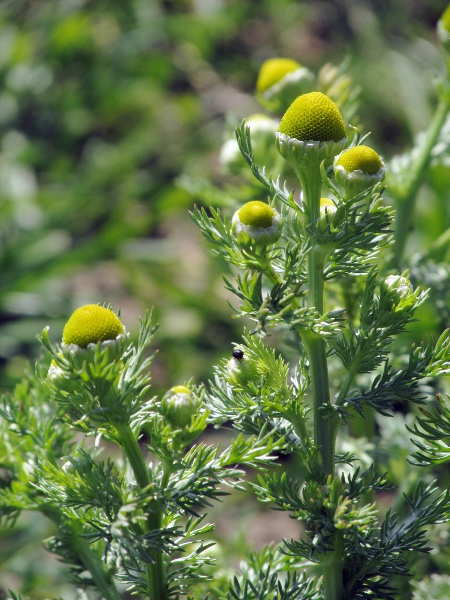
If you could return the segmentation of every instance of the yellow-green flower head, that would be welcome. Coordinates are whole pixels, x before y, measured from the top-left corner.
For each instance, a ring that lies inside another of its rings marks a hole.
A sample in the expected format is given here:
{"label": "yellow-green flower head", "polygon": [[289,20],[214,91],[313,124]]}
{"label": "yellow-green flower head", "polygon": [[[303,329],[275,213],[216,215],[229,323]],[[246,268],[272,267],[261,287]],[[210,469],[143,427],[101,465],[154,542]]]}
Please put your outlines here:
{"label": "yellow-green flower head", "polygon": [[200,407],[200,401],[185,385],[178,385],[170,389],[163,397],[161,403],[161,410],[163,414],[172,426],[180,428],[185,427],[190,423],[192,418]]}
{"label": "yellow-green flower head", "polygon": [[90,304],[81,307],[75,310],[67,322],[63,330],[62,343],[68,345],[72,344],[84,349],[89,345],[116,339],[120,335],[124,333],[123,325],[115,313],[110,309],[98,305]]}
{"label": "yellow-green flower head", "polygon": [[336,159],[336,164],[343,167],[348,172],[359,170],[368,175],[374,175],[380,171],[384,166],[382,161],[378,154],[371,148],[363,145],[359,145],[345,151]]}
{"label": "yellow-green flower head", "polygon": [[336,179],[346,190],[356,194],[370,187],[383,180],[385,175],[385,166],[381,158],[372,148],[362,145],[358,145],[342,152],[340,155],[335,158],[333,167]]}
{"label": "yellow-green flower head", "polygon": [[286,58],[274,58],[266,61],[262,64],[258,77],[256,86],[257,90],[257,99],[268,109],[274,111],[282,111],[286,109],[296,97],[303,93],[311,91],[314,85],[314,75],[306,68],[301,66],[297,61]]}
{"label": "yellow-green flower head", "polygon": [[275,242],[280,238],[282,227],[282,220],[277,211],[264,202],[258,201],[250,201],[244,205],[234,213],[232,220],[232,230],[239,244],[244,245],[265,246]]}
{"label": "yellow-green flower head", "polygon": [[326,159],[334,156],[342,150],[347,141],[344,122],[337,106],[331,99],[321,92],[312,92],[300,96],[293,102],[284,115],[281,121],[276,138],[277,147],[280,153],[290,162],[307,165],[313,163],[319,163]]}
{"label": "yellow-green flower head", "polygon": [[335,103],[328,97],[320,92],[313,92],[300,96],[294,101],[284,115],[280,123],[279,132],[301,141],[332,141],[337,142],[346,136],[344,123],[341,115]]}
{"label": "yellow-green flower head", "polygon": [[331,216],[336,212],[337,208],[334,202],[331,200],[327,198],[321,198],[320,201],[320,214],[321,216],[325,216],[327,214]]}
{"label": "yellow-green flower head", "polygon": [[327,198],[321,198],[319,207],[320,211],[320,216],[318,225],[319,229],[323,232],[328,231],[333,221],[333,217],[337,210],[336,204],[331,200]]}
{"label": "yellow-green flower head", "polygon": [[282,79],[287,74],[301,68],[301,66],[297,61],[286,58],[274,58],[265,61],[261,66],[257,81],[257,91],[261,93],[264,92]]}
{"label": "yellow-green flower head", "polygon": [[445,49],[450,53],[450,4],[449,4],[438,22],[437,29],[438,36]]}

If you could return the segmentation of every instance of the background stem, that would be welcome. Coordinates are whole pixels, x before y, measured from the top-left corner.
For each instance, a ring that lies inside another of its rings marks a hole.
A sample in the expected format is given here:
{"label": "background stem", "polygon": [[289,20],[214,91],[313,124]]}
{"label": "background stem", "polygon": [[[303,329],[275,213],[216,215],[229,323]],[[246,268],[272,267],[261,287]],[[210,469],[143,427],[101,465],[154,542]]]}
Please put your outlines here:
{"label": "background stem", "polygon": [[396,266],[401,272],[403,261],[403,256],[409,231],[411,226],[414,213],[414,208],[418,191],[430,162],[431,158],[431,153],[444,123],[450,108],[449,104],[445,100],[441,100],[437,107],[416,160],[411,169],[411,176],[402,195],[397,198],[397,205],[394,229],[395,233],[394,256]]}
{"label": "background stem", "polygon": [[93,552],[88,543],[80,534],[82,530],[77,521],[73,521],[69,524],[71,531],[71,544],[73,549],[89,572],[95,582],[100,597],[109,600],[121,600],[121,596],[116,588],[113,580],[109,573],[105,572],[102,564],[97,555]]}

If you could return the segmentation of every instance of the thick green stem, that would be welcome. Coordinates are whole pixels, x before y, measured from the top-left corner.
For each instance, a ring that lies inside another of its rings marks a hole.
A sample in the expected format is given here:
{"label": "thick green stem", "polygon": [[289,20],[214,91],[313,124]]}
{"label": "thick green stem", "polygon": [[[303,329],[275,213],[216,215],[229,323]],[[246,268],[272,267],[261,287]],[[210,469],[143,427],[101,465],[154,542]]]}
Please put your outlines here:
{"label": "thick green stem", "polygon": [[[123,449],[128,459],[138,484],[142,489],[150,484],[150,477],[138,443],[129,425],[116,424],[116,428],[119,434]],[[149,594],[150,600],[167,600],[166,579],[165,568],[162,554],[159,552],[152,552],[152,557],[154,562],[146,566]],[[145,530],[148,532],[156,530],[161,528],[163,515],[161,507],[157,502],[153,502],[150,507],[148,519]]]}
{"label": "thick green stem", "polygon": [[[330,416],[330,397],[325,343],[320,335],[304,330],[301,334],[309,360],[313,396],[314,430],[315,443],[320,449],[323,467],[326,475],[333,475],[335,471],[335,449],[336,427]],[[309,306],[315,308],[319,313],[323,314],[324,276],[324,263],[325,253],[324,249],[313,241],[308,256],[308,268]],[[319,164],[298,172],[302,188],[305,214],[309,222],[307,225],[314,227],[320,215],[321,176]]]}
{"label": "thick green stem", "polygon": [[320,336],[309,331],[303,331],[302,338],[309,359],[310,367],[310,373],[313,397],[314,433],[314,437],[315,443],[320,450],[323,468],[326,475],[334,475],[335,469],[335,445],[337,429],[335,421],[330,415],[330,410],[331,405],[330,400],[328,374],[325,343]]}
{"label": "thick green stem", "polygon": [[303,197],[303,204],[306,216],[310,224],[311,223],[317,223],[320,217],[320,204],[322,180],[320,170],[320,165],[311,165],[310,167],[303,169],[295,169],[300,181]]}
{"label": "thick green stem", "polygon": [[342,532],[338,531],[334,536],[333,543],[333,550],[326,553],[323,563],[324,571],[323,577],[324,595],[324,600],[344,600],[343,570],[344,566],[344,544]]}
{"label": "thick green stem", "polygon": [[[304,330],[300,332],[309,360],[313,400],[314,430],[315,445],[319,448],[323,468],[326,476],[335,475],[335,450],[336,438],[339,422],[338,418],[332,415],[329,386],[328,371],[325,342],[321,336],[309,330]],[[344,550],[342,534],[338,531],[334,536],[333,549],[324,555],[323,564],[324,600],[343,600],[343,584]],[[324,310],[324,263],[327,251],[323,246],[317,244],[312,232],[308,260],[308,304],[322,314]],[[321,177],[319,164],[303,170],[299,169],[297,173],[300,179],[303,194],[304,210],[307,221],[305,231],[314,230],[320,217]]]}
{"label": "thick green stem", "polygon": [[395,221],[395,233],[394,258],[397,267],[400,271],[402,267],[403,256],[408,234],[411,226],[417,193],[422,182],[426,170],[431,160],[431,153],[447,116],[450,106],[447,101],[441,100],[437,107],[416,161],[411,168],[412,173],[408,183],[402,195],[398,200],[398,204]]}

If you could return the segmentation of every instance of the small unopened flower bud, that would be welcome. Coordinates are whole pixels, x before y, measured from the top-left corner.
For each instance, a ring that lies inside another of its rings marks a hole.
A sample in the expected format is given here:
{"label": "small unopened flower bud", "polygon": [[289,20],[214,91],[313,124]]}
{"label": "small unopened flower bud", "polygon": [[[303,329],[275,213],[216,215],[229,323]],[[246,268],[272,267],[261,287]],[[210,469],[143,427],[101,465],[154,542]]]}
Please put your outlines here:
{"label": "small unopened flower bud", "polygon": [[54,358],[51,362],[47,375],[48,381],[54,386],[59,389],[69,393],[74,392],[79,384],[73,376],[71,377],[70,373],[69,373],[58,365],[57,361]]}
{"label": "small unopened flower bud", "polygon": [[80,458],[75,457],[71,457],[68,461],[65,462],[62,466],[63,471],[67,474],[77,474],[75,473],[84,474],[86,465]]}
{"label": "small unopened flower bud", "polygon": [[257,97],[261,104],[270,110],[277,111],[285,110],[295,98],[304,93],[312,91],[314,84],[314,76],[307,68],[303,67],[295,60],[283,58],[275,58],[265,61],[262,65],[258,76],[257,85]]}
{"label": "small unopened flower bud", "polygon": [[89,344],[114,340],[125,331],[124,330],[122,323],[112,310],[98,305],[90,304],[79,308],[75,310],[67,322],[63,331],[62,342],[67,345],[72,344],[85,349]]}
{"label": "small unopened flower bud", "polygon": [[417,298],[418,291],[414,292],[413,286],[407,276],[407,272],[402,275],[391,275],[387,277],[381,282],[380,289],[380,308],[390,311],[398,312],[403,310],[414,303]]}
{"label": "small unopened flower bud", "polygon": [[320,213],[321,217],[326,215],[327,213],[332,219],[332,217],[335,213],[337,209],[337,208],[333,201],[327,198],[321,198],[320,201]]}
{"label": "small unopened flower bud", "polygon": [[161,410],[163,414],[172,426],[180,428],[186,427],[190,423],[192,418],[200,408],[200,400],[185,386],[180,385],[172,388],[163,396],[161,403]]}
{"label": "small unopened flower bud", "polygon": [[386,277],[383,283],[385,290],[389,292],[392,296],[399,300],[403,299],[412,294],[413,292],[413,287],[410,281],[407,277],[398,275],[391,275]]}
{"label": "small unopened flower bud", "polygon": [[282,220],[279,214],[273,208],[261,201],[250,201],[244,205],[233,215],[232,222],[232,230],[239,244],[261,247],[272,244],[278,240],[281,234],[282,226]]}
{"label": "small unopened flower bud", "polygon": [[333,201],[327,198],[320,198],[320,210],[319,229],[323,231],[332,223],[333,217],[337,210],[337,206],[335,205]]}
{"label": "small unopened flower bud", "polygon": [[370,147],[362,145],[358,145],[343,152],[335,158],[333,166],[336,180],[339,184],[343,186],[348,193],[355,195],[383,180],[385,175],[385,166],[379,155]]}
{"label": "small unopened flower bud", "polygon": [[[250,133],[253,153],[257,164],[263,164],[267,166],[270,162],[271,154],[277,157],[274,145],[275,134],[278,128],[278,122],[274,119],[262,114],[254,114],[246,119],[246,124],[250,129]],[[247,172],[248,166],[239,148],[235,135],[225,141],[221,149],[219,159],[221,163],[233,173],[238,172],[244,168]]]}
{"label": "small unopened flower bud", "polygon": [[450,4],[449,4],[438,22],[437,26],[437,30],[438,36],[442,44],[448,53],[450,50]]}
{"label": "small unopened flower bud", "polygon": [[344,148],[347,141],[344,123],[341,115],[335,103],[327,96],[319,92],[312,92],[300,96],[292,103],[282,118],[276,137],[276,146],[281,155],[292,164],[307,166],[314,163],[319,164],[324,160],[331,158]]}
{"label": "small unopened flower bud", "polygon": [[254,382],[256,384],[260,381],[261,375],[258,370],[258,365],[257,361],[242,350],[236,348],[233,352],[233,357],[228,361],[227,366],[225,379],[230,385],[245,389],[250,382]]}

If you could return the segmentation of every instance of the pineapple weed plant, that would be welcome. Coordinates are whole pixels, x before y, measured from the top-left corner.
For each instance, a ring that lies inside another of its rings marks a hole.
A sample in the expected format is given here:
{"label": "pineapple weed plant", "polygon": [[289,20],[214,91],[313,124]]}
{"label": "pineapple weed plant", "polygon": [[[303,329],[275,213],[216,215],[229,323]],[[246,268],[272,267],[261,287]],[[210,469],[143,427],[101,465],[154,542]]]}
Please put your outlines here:
{"label": "pineapple weed plant", "polygon": [[[437,466],[450,460],[450,401],[442,394],[436,403],[430,390],[439,376],[450,372],[450,334],[411,348],[408,356],[395,352],[395,338],[403,333],[428,294],[415,285],[432,254],[420,256],[409,271],[400,271],[417,191],[438,145],[450,104],[449,81],[439,83],[439,103],[429,128],[416,148],[388,166],[347,121],[354,116],[356,103],[349,77],[333,67],[317,78],[291,59],[272,59],[261,67],[256,94],[265,108],[284,114],[274,133],[272,118],[255,115],[235,130],[241,158],[231,140],[224,145],[222,157],[232,170],[245,168],[258,181],[260,198],[248,198],[231,218],[216,209],[194,209],[193,217],[216,252],[240,270],[235,282],[225,278],[225,285],[241,302],[235,313],[255,324],[235,347],[231,357],[217,367],[214,380],[203,386],[184,381],[159,398],[151,395],[148,349],[156,328],[150,312],[142,319],[138,340],[132,343],[118,316],[108,307],[93,304],[76,309],[65,326],[61,345],[52,345],[46,328],[40,338],[52,361],[47,371],[44,361],[0,403],[2,457],[0,512],[4,523],[13,525],[22,511],[39,511],[54,523],[55,533],[45,546],[67,564],[79,598],[99,597],[118,600],[127,590],[152,600],[185,597],[236,600],[308,600],[395,599],[415,555],[432,551],[427,537],[430,527],[450,521],[450,492],[433,479]],[[259,478],[249,485],[260,501],[302,523],[303,534],[251,554],[228,584],[214,578],[212,527],[205,518],[208,507],[227,492],[227,486],[244,489],[247,468],[258,470]],[[416,406],[417,419],[400,434],[415,441],[403,491],[397,489],[369,456],[383,422],[394,417],[398,403]],[[440,576],[415,585],[414,598],[449,597],[450,579]],[[237,432],[227,447],[209,445],[197,440],[209,424],[219,427],[226,423]],[[450,8],[438,24],[444,48],[450,49]],[[285,340],[289,361],[268,345],[269,336]],[[382,199],[386,170],[397,217]],[[295,472],[278,465],[280,455],[292,455]],[[105,459],[100,455],[105,440],[120,450]],[[392,508],[377,508],[384,491]],[[280,182],[290,178],[289,169],[299,180],[291,187]]]}

